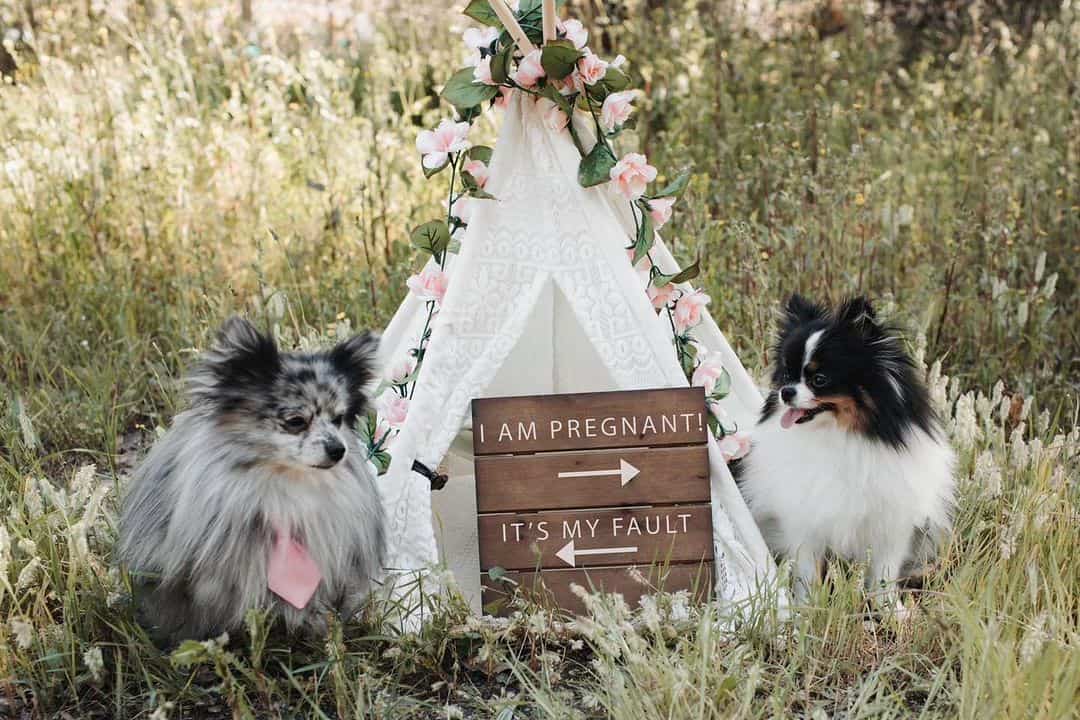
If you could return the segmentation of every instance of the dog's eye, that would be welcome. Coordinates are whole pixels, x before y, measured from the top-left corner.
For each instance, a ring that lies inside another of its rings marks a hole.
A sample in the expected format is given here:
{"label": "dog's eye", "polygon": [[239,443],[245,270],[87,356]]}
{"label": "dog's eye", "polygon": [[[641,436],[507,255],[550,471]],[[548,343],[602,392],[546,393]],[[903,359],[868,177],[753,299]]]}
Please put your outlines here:
{"label": "dog's eye", "polygon": [[332,424],[336,426],[341,426],[344,419],[343,415],[337,415],[331,419]]}
{"label": "dog's eye", "polygon": [[306,417],[298,415],[286,417],[283,424],[286,430],[293,433],[297,433],[305,430],[308,426],[308,421]]}
{"label": "dog's eye", "polygon": [[829,380],[827,376],[821,373],[817,373],[813,375],[811,381],[811,385],[815,388],[820,388],[824,387],[828,384]]}

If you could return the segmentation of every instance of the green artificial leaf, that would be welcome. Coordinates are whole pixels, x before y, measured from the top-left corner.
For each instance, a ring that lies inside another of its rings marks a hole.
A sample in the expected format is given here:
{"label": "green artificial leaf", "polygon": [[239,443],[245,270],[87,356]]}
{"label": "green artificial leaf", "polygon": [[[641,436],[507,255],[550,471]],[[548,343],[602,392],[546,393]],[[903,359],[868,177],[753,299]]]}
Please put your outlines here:
{"label": "green artificial leaf", "polygon": [[482,24],[494,27],[502,27],[501,21],[487,0],[471,0],[464,10],[464,14]]}
{"label": "green artificial leaf", "polygon": [[492,57],[490,65],[492,80],[496,83],[500,85],[508,83],[511,70],[511,63],[514,50],[514,45],[511,43],[501,44],[501,49]]}
{"label": "green artificial leaf", "polygon": [[543,46],[541,54],[541,64],[550,79],[561,80],[565,78],[573,72],[577,62],[583,55],[569,40],[553,40]]}
{"label": "green artificial leaf", "polygon": [[385,474],[389,467],[392,459],[390,453],[384,450],[380,450],[372,454],[369,458],[376,467],[378,474],[381,475]]}
{"label": "green artificial leaf", "polygon": [[632,263],[635,267],[638,262],[648,254],[654,243],[655,234],[653,222],[651,215],[647,209],[641,206],[641,216],[638,228],[638,232],[634,247],[634,253]]}
{"label": "green artificial leaf", "polygon": [[731,378],[725,367],[721,369],[721,374],[716,380],[711,397],[717,400],[723,399],[729,394],[731,386]]}
{"label": "green artificial leaf", "polygon": [[471,147],[466,153],[466,157],[471,160],[479,160],[489,165],[494,150],[490,146],[477,145]]}
{"label": "green artificial leaf", "polygon": [[415,228],[410,235],[411,244],[415,247],[438,257],[446,249],[450,242],[450,233],[446,222],[442,220],[434,220]]}
{"label": "green artificial leaf", "polygon": [[498,94],[498,87],[475,82],[473,72],[474,68],[468,67],[458,71],[448,80],[441,93],[442,97],[457,108],[463,110],[475,107]]}
{"label": "green artificial leaf", "polygon": [[423,165],[422,166],[423,173],[425,178],[429,178],[437,174],[449,166],[449,158],[447,161],[438,166],[434,168],[429,168]]}
{"label": "green artificial leaf", "polygon": [[696,362],[698,351],[696,346],[692,343],[687,341],[677,340],[679,347],[679,357],[682,368],[688,379],[692,377]]}
{"label": "green artificial leaf", "polygon": [[472,198],[484,200],[493,200],[497,197],[476,186],[468,190],[468,196]]}
{"label": "green artificial leaf", "polygon": [[559,106],[561,110],[569,116],[573,113],[573,101],[569,98],[561,93],[554,85],[549,84],[540,90],[540,95],[552,101]]}
{"label": "green artificial leaf", "polygon": [[617,162],[611,150],[603,142],[597,142],[592,149],[580,162],[578,176],[579,183],[584,187],[590,187],[601,184],[610,180],[610,172]]}
{"label": "green artificial leaf", "polygon": [[692,171],[688,168],[679,173],[675,179],[655,194],[650,197],[654,198],[662,198],[680,195],[688,185]]}
{"label": "green artificial leaf", "polygon": [[627,89],[630,85],[630,79],[628,75],[621,70],[608,65],[604,76],[600,82],[608,92],[619,92]]}
{"label": "green artificial leaf", "polygon": [[542,0],[521,0],[516,17],[522,29],[531,42],[538,46],[543,45],[542,19]]}
{"label": "green artificial leaf", "polygon": [[669,284],[679,284],[690,280],[697,277],[700,273],[700,255],[694,262],[694,263],[675,274],[667,274],[659,273],[654,276],[651,281],[655,287],[661,288]]}
{"label": "green artificial leaf", "polygon": [[493,566],[487,570],[490,580],[497,582],[505,578],[506,578],[507,573],[505,569],[499,566]]}
{"label": "green artificial leaf", "polygon": [[[470,195],[482,199],[493,199],[494,196],[487,194],[480,190],[479,185],[475,178],[463,167],[461,171],[462,180]],[[489,163],[492,155],[492,148],[485,146],[475,146],[466,151],[466,158],[470,160],[478,160],[484,163],[485,165]]]}

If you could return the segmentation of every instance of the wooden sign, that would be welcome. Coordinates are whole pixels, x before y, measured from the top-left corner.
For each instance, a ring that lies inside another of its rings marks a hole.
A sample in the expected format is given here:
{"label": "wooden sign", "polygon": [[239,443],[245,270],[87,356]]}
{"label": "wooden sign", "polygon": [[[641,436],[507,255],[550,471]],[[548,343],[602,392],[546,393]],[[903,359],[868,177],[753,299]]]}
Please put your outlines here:
{"label": "wooden sign", "polygon": [[580,611],[580,600],[569,591],[570,583],[621,593],[630,604],[649,591],[692,589],[698,597],[708,597],[713,553],[705,397],[701,387],[619,392],[479,399],[472,401],[480,566],[485,607],[514,589],[543,594],[565,610]]}

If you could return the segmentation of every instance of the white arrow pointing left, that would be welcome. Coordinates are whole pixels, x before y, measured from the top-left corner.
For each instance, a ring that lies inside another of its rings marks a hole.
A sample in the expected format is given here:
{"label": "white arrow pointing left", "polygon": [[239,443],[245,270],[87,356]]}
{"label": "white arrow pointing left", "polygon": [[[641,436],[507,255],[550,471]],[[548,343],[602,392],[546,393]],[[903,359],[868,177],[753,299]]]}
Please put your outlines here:
{"label": "white arrow pointing left", "polygon": [[556,552],[556,556],[572,567],[576,567],[576,556],[633,553],[638,552],[638,546],[633,546],[606,548],[575,549],[575,545],[573,540],[572,540]]}
{"label": "white arrow pointing left", "polygon": [[598,470],[586,471],[566,471],[557,473],[559,478],[589,477],[620,476],[622,486],[626,485],[638,475],[640,471],[635,466],[620,458],[620,465],[619,469]]}

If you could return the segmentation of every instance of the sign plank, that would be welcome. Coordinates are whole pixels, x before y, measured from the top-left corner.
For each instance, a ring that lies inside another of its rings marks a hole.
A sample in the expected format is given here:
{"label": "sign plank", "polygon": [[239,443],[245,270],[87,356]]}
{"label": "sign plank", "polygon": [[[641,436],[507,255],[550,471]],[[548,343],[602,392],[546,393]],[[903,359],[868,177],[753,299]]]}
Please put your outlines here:
{"label": "sign plank", "polygon": [[472,404],[474,449],[475,456],[495,454],[530,453],[547,451],[703,444],[707,441],[707,421],[703,387],[614,392],[475,399]]}
{"label": "sign plank", "polygon": [[699,562],[713,557],[711,508],[709,504],[679,506],[482,515],[477,519],[481,571],[497,566],[508,569],[560,568],[660,562]]}
{"label": "sign plank", "polygon": [[480,513],[537,508],[554,509],[708,502],[710,498],[707,445],[684,447],[542,454],[523,456],[495,456],[477,457],[475,461],[477,508]]}
{"label": "sign plank", "polygon": [[[586,610],[582,600],[570,590],[570,584],[574,583],[586,589],[620,593],[631,607],[635,607],[642,596],[660,591],[690,590],[695,602],[707,601],[712,585],[712,562],[659,566],[627,566],[580,569],[571,568],[521,572],[510,571],[505,574],[505,580],[492,581],[486,573],[482,578],[482,603],[485,608],[504,600],[496,613],[503,614],[510,610],[507,600],[516,592],[522,593],[541,603],[553,604],[571,613],[581,614]],[[630,575],[632,567],[648,580],[644,585]]]}

